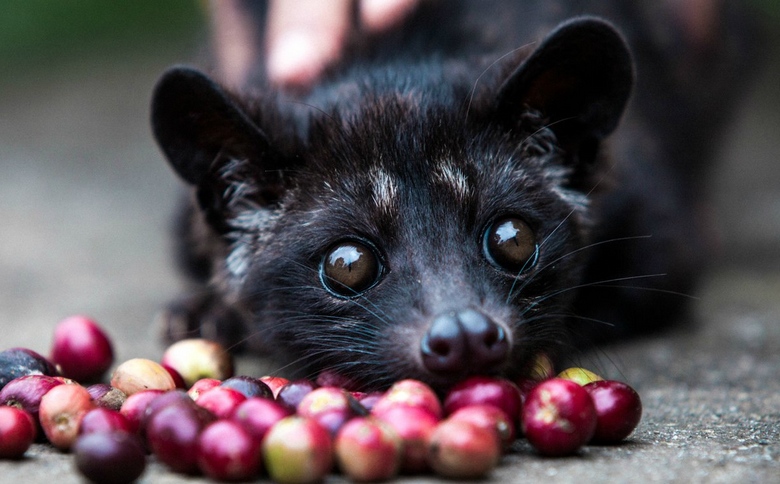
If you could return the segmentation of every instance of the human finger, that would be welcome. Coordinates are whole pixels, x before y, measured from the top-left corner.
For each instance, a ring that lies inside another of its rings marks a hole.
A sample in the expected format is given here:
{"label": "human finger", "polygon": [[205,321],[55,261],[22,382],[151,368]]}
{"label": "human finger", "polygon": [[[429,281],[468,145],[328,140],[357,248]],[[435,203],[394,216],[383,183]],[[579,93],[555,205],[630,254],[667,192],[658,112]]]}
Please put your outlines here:
{"label": "human finger", "polygon": [[306,88],[312,85],[325,69],[340,58],[351,24],[351,0],[299,0],[295,1],[283,0],[271,1],[268,17],[267,58],[266,65],[269,80],[273,83],[288,87]]}

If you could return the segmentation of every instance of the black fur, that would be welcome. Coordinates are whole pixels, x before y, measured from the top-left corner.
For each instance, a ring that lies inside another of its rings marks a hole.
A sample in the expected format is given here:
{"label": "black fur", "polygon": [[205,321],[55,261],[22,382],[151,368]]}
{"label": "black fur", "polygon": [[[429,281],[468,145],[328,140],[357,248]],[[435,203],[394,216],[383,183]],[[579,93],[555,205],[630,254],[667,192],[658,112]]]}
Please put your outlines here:
{"label": "black fur", "polygon": [[[677,134],[666,136],[668,125],[655,128],[655,101],[638,95],[611,162],[603,143],[618,125],[633,86],[634,66],[625,41],[612,24],[594,17],[578,17],[551,28],[559,18],[589,10],[630,26],[629,36],[647,28],[644,12],[623,2],[553,2],[449,2],[426,2],[402,29],[350,44],[351,60],[335,68],[309,93],[293,97],[265,88],[260,61],[254,82],[242,93],[229,94],[202,73],[182,66],[165,73],[154,93],[152,120],[156,139],[178,175],[193,187],[192,204],[184,211],[183,260],[201,280],[195,296],[180,301],[168,312],[168,336],[174,339],[200,333],[269,354],[307,376],[328,367],[368,387],[383,387],[402,377],[418,378],[441,388],[475,371],[519,377],[539,350],[553,355],[568,347],[568,333],[602,339],[624,332],[638,333],[669,322],[683,312],[687,298],[669,293],[691,293],[701,266],[702,242],[695,225],[698,196],[686,192],[697,172],[663,157],[683,150]],[[500,362],[483,367],[473,365],[446,372],[431,371],[421,360],[420,345],[437,317],[469,309],[503,330],[510,350]],[[328,250],[341,241],[358,242],[377,252],[379,280],[354,298],[337,295],[323,281],[320,267]],[[513,274],[498,266],[485,251],[485,231],[505,215],[522,219],[534,232],[539,254],[531,268]],[[640,86],[668,80],[676,61],[652,66],[645,51],[639,57]],[[654,80],[641,80],[642,66],[657,67]],[[690,164],[701,165],[702,152]]]}

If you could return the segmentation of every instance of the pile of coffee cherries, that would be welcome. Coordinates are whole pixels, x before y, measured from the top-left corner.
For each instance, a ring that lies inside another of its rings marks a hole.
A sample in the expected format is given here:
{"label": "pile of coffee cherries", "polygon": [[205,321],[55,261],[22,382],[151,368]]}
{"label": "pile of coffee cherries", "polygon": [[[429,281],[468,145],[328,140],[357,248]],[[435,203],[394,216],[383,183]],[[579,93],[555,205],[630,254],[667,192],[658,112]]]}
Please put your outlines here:
{"label": "pile of coffee cherries", "polygon": [[84,386],[76,382],[99,381],[113,364],[112,346],[104,331],[92,319],[76,315],[57,324],[50,359],[22,347],[0,352],[0,459],[21,458],[36,438],[74,455],[76,468],[91,482],[122,483],[135,481],[144,471],[149,453],[176,473],[207,476],[219,481],[247,481],[265,474],[278,483],[318,482],[335,470],[355,481],[388,480],[400,473],[405,475],[431,473],[454,479],[474,479],[487,476],[519,436],[525,437],[540,455],[551,456],[571,455],[588,443],[618,443],[632,433],[641,418],[641,402],[635,390],[621,382],[604,380],[584,368],[571,368],[555,375],[548,359],[539,357],[532,377],[518,382],[491,376],[473,376],[452,387],[442,401],[428,385],[413,379],[398,381],[382,394],[350,391],[349,381],[332,372],[323,371],[315,381],[267,377],[234,376],[233,358],[217,343],[200,339],[183,340],[168,347],[159,363],[146,359],[129,359],[115,368],[109,382]]}

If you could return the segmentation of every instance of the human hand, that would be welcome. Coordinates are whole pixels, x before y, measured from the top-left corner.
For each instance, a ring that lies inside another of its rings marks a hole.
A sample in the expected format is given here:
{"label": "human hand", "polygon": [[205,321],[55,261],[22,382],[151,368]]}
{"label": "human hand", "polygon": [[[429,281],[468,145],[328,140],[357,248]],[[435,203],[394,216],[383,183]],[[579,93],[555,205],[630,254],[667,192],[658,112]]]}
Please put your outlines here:
{"label": "human hand", "polygon": [[269,80],[278,86],[296,88],[308,88],[317,80],[327,67],[340,60],[349,32],[356,27],[370,33],[385,31],[400,23],[416,6],[419,0],[358,0],[358,26],[352,25],[352,0],[272,0],[269,8],[266,43],[267,47],[266,67]]}

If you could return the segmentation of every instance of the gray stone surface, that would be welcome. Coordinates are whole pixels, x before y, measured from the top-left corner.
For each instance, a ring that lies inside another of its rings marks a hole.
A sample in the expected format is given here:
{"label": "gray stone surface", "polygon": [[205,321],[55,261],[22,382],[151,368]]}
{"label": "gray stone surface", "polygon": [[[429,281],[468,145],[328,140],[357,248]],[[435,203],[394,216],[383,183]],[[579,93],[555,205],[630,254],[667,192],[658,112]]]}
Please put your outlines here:
{"label": "gray stone surface", "polygon": [[[90,313],[107,327],[115,341],[118,361],[138,356],[157,358],[162,354],[153,322],[157,308],[181,289],[169,257],[167,227],[178,184],[153,145],[147,122],[148,97],[155,78],[168,65],[187,57],[164,50],[120,59],[90,59],[32,72],[2,73],[0,85],[0,347],[26,346],[47,354],[54,323],[72,313]],[[777,56],[741,110],[713,178],[714,213],[720,227],[722,250],[695,303],[697,324],[656,338],[632,342],[582,356],[582,365],[632,383],[643,398],[646,413],[631,441],[616,447],[586,447],[579,456],[560,459],[538,458],[522,443],[491,476],[493,482],[780,482],[780,208],[780,88],[780,64]],[[68,483],[81,482],[68,456],[37,444],[22,462],[0,461],[0,482]],[[173,475],[154,462],[141,480],[148,483],[202,481]],[[256,361],[240,360],[241,372],[262,372]]]}

